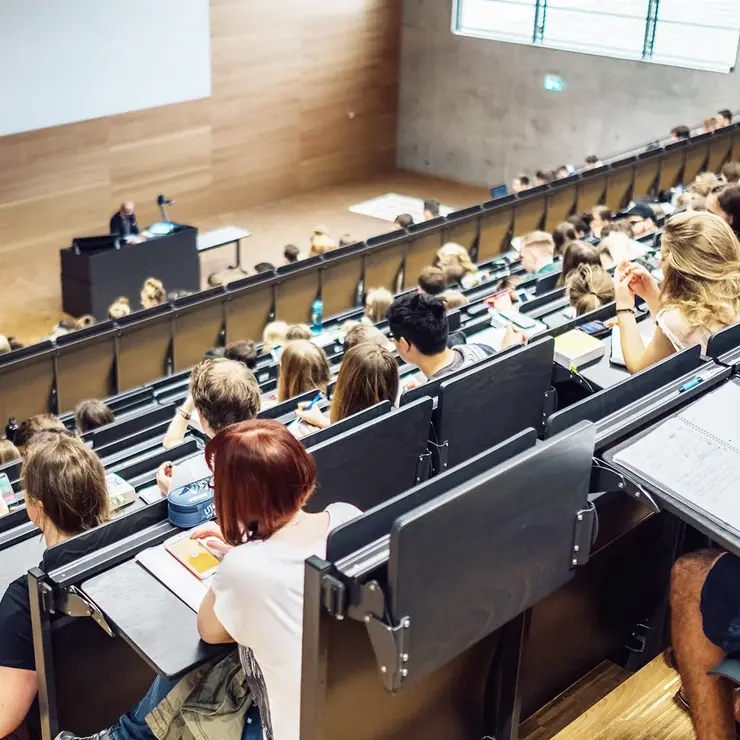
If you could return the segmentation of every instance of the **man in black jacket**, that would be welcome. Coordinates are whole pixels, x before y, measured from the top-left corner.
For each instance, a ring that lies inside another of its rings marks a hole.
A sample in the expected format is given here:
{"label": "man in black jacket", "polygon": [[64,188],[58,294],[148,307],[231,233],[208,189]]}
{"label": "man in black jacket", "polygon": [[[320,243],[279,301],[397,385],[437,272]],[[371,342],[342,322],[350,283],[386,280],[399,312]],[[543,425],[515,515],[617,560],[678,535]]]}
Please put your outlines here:
{"label": "man in black jacket", "polygon": [[122,203],[119,211],[114,214],[110,221],[110,233],[119,235],[123,237],[133,236],[137,236],[140,232],[134,211],[134,205],[131,201]]}

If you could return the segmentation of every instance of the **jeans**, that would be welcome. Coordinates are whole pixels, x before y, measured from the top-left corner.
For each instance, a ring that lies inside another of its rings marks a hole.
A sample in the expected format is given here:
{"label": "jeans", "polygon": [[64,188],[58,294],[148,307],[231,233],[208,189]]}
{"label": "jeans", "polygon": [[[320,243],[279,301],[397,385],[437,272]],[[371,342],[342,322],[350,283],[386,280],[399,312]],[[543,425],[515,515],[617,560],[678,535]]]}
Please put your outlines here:
{"label": "jeans", "polygon": [[[107,730],[111,740],[156,740],[145,720],[146,716],[165,699],[178,682],[178,680],[164,680],[160,677],[157,677],[142,701],[119,719],[118,723]],[[262,740],[261,720],[257,705],[253,704],[249,711],[242,736],[242,740]]]}

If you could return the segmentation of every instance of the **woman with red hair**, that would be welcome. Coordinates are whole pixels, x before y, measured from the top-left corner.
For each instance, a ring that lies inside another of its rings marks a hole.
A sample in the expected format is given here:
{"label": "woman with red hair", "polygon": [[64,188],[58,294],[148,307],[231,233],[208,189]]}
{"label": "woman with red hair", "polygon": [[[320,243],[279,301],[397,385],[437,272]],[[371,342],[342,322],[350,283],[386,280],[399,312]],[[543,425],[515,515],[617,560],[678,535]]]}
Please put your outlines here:
{"label": "woman with red hair", "polygon": [[244,670],[260,714],[265,737],[287,740],[299,737],[304,572],[304,561],[311,556],[325,557],[328,533],[361,513],[356,507],[343,503],[332,504],[323,512],[311,515],[302,510],[316,486],[316,464],[300,442],[280,423],[270,420],[254,420],[229,426],[207,444],[206,455],[214,474],[214,499],[219,525],[205,525],[193,534],[200,539],[216,537],[226,554],[198,613],[198,629],[203,640],[210,643],[238,642]]}
{"label": "woman with red hair", "polygon": [[[254,702],[248,716],[242,739],[295,740],[299,738],[304,579],[304,561],[312,556],[325,557],[328,534],[335,528],[362,513],[347,503],[333,503],[322,513],[310,514],[302,510],[316,486],[316,468],[312,458],[286,427],[276,421],[256,419],[226,427],[206,445],[206,456],[214,478],[214,500],[219,524],[208,523],[193,531],[192,538],[208,540],[208,547],[226,553],[198,612],[198,628],[201,638],[208,643],[238,643],[241,661]],[[106,731],[82,740],[154,740],[154,736],[144,719],[166,697],[177,682],[157,678],[145,699]],[[75,740],[73,733],[63,732],[56,740]],[[255,708],[259,709],[260,732]]]}

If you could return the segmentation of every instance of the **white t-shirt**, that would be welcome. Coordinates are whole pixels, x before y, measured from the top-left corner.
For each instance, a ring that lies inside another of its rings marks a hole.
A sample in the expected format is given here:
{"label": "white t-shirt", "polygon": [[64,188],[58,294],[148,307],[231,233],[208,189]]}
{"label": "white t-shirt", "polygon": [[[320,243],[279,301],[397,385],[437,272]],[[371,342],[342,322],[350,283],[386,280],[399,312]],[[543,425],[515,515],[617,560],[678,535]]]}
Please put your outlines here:
{"label": "white t-shirt", "polygon": [[212,476],[212,473],[206,461],[205,450],[201,453],[181,462],[176,463],[173,467],[169,491],[171,492],[186,485]]}
{"label": "white t-shirt", "polygon": [[304,582],[305,560],[311,556],[325,557],[328,534],[334,529],[361,514],[359,509],[347,503],[336,503],[327,507],[330,519],[329,527],[324,535],[310,546],[302,547],[279,541],[252,541],[236,547],[227,554],[215,574],[212,586],[215,614],[223,626],[241,647],[242,662],[252,694],[260,709],[264,740],[299,740]]}

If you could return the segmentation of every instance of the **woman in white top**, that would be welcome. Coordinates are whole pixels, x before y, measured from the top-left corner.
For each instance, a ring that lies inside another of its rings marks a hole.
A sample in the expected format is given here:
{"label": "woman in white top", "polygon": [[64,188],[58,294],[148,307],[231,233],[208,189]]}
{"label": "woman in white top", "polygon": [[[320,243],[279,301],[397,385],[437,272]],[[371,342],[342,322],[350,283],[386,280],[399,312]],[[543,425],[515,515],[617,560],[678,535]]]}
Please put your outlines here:
{"label": "woman in white top", "polygon": [[[198,612],[198,628],[201,638],[211,644],[236,643],[254,702],[242,735],[242,740],[299,740],[304,579],[304,561],[312,556],[325,557],[328,535],[335,528],[361,514],[358,508],[341,502],[330,505],[323,513],[309,514],[302,510],[317,484],[315,463],[299,441],[277,421],[257,419],[228,426],[206,445],[206,455],[214,476],[214,501],[220,526],[210,522],[193,531],[192,537],[204,540],[209,548],[225,554]],[[60,734],[56,740],[155,740],[146,722],[147,715],[167,696],[177,682],[157,678],[145,698],[114,725],[103,732],[82,739],[67,731]],[[257,730],[255,705],[258,709],[263,731]]]}
{"label": "woman in white top", "polygon": [[325,557],[328,533],[361,513],[350,504],[336,503],[316,515],[302,511],[316,484],[316,469],[312,457],[284,426],[273,420],[254,420],[228,427],[207,444],[207,455],[214,472],[214,499],[220,528],[214,524],[202,526],[193,536],[210,539],[209,544],[227,552],[198,613],[198,629],[203,640],[210,643],[238,642],[243,665],[253,695],[260,712],[265,740],[299,740],[304,574],[304,561],[311,556]]}
{"label": "woman in white top", "polygon": [[[661,269],[665,278],[660,286],[643,266],[624,262],[614,271],[615,295],[622,350],[628,370],[635,373],[656,363],[676,352],[696,344],[705,352],[710,335],[740,320],[740,243],[729,225],[716,216],[705,212],[687,212],[672,217],[664,227],[661,250]],[[645,300],[656,323],[655,333],[647,348],[643,344],[633,311],[636,295]]]}

